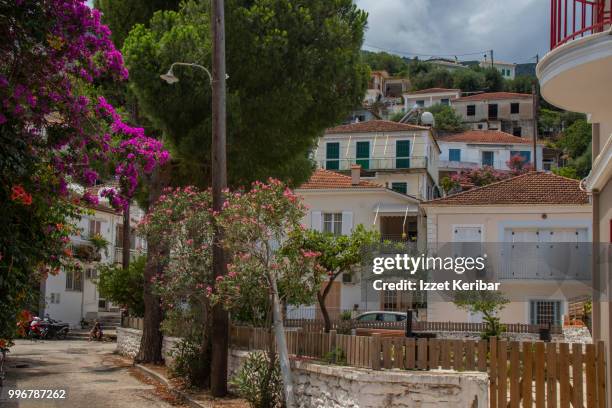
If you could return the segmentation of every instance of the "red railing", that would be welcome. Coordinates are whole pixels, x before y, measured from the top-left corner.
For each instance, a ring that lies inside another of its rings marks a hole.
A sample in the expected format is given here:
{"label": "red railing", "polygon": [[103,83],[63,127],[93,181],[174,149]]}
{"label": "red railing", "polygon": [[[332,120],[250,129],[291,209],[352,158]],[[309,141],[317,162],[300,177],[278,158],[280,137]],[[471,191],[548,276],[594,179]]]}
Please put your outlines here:
{"label": "red railing", "polygon": [[571,40],[588,35],[603,31],[612,24],[611,0],[551,0],[551,15],[550,46],[551,50]]}

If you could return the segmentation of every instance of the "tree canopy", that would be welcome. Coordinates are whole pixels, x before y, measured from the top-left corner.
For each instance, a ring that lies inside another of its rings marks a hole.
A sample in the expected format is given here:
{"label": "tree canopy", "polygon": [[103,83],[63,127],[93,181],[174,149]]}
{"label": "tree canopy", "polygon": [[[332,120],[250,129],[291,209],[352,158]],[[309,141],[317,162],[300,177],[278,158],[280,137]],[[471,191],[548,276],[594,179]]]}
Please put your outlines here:
{"label": "tree canopy", "polygon": [[[341,121],[352,108],[360,104],[367,84],[368,67],[361,62],[360,52],[367,15],[348,0],[332,2],[316,1],[298,8],[289,1],[266,1],[254,3],[242,0],[231,0],[226,3],[226,23],[228,132],[228,175],[230,185],[243,185],[250,181],[274,176],[298,185],[310,175],[312,165],[307,155],[324,129]],[[210,178],[211,90],[207,75],[199,70],[176,68],[175,73],[181,80],[172,87],[158,78],[175,61],[195,62],[210,67],[211,49],[209,5],[188,0],[176,11],[156,12],[149,25],[135,25],[125,42],[123,49],[133,88],[143,112],[165,135],[173,148],[173,156],[180,160],[179,170],[185,183],[206,184]]]}

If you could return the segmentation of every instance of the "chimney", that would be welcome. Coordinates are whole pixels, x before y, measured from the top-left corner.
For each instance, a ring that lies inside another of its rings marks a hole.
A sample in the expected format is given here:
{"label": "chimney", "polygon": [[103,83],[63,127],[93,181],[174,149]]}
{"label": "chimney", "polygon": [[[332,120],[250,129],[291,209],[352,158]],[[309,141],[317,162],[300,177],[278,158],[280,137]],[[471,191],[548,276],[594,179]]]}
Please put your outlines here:
{"label": "chimney", "polygon": [[355,186],[359,184],[360,183],[360,179],[361,165],[356,164],[352,164],[354,165],[351,165],[351,184]]}

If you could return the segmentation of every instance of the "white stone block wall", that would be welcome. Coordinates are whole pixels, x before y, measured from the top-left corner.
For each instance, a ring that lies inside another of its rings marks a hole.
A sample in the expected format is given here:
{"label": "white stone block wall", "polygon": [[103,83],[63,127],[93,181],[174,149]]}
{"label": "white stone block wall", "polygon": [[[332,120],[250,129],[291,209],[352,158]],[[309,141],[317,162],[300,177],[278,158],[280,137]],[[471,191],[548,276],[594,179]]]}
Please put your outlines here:
{"label": "white stone block wall", "polygon": [[[121,355],[131,357],[131,358],[135,357],[138,352],[141,343],[142,331],[140,330],[128,328],[117,328],[117,345],[116,352]],[[180,340],[180,338],[172,337],[164,337],[162,345],[162,352],[167,366],[171,366],[173,362],[173,359],[170,352]]]}

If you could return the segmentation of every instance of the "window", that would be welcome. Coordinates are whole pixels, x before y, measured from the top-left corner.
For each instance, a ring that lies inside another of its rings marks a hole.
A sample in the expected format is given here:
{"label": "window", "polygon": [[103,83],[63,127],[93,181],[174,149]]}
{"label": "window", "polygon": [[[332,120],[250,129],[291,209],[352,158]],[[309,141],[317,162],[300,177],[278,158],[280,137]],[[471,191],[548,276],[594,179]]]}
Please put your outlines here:
{"label": "window", "polygon": [[410,168],[410,140],[397,140],[396,143],[396,168],[400,169],[401,168]]}
{"label": "window", "polygon": [[391,188],[392,190],[403,194],[407,194],[407,183],[405,182],[392,182],[391,184]]}
{"label": "window", "polygon": [[511,159],[513,157],[518,156],[522,158],[524,163],[528,163],[532,160],[530,160],[531,156],[531,152],[529,151],[511,151],[510,154]]}
{"label": "window", "polygon": [[369,169],[370,145],[370,141],[361,141],[356,143],[356,164],[361,165],[362,169]]}
{"label": "window", "polygon": [[[384,290],[382,294],[382,302],[383,310],[397,310],[398,306],[398,291]],[[381,315],[379,320],[383,320]]]}
{"label": "window", "polygon": [[357,320],[365,322],[368,321],[376,321],[377,319],[377,314],[375,313],[369,313],[371,314],[366,314],[362,316],[360,316]]}
{"label": "window", "polygon": [[510,106],[510,113],[513,114],[518,114],[520,109],[519,107],[520,107],[519,103],[511,103]]}
{"label": "window", "polygon": [[475,105],[467,105],[467,116],[475,116],[475,112],[476,108]]}
{"label": "window", "polygon": [[488,118],[491,119],[497,119],[498,115],[498,105],[496,104],[489,104],[488,107]]}
{"label": "window", "polygon": [[323,213],[323,231],[326,233],[331,233],[335,235],[341,235],[342,231],[342,213]]}
{"label": "window", "polygon": [[444,98],[440,100],[440,103],[443,105],[449,106],[450,104],[450,100],[448,98]]}
{"label": "window", "polygon": [[494,166],[494,152],[492,151],[483,151],[482,154],[482,165],[485,166]]}
{"label": "window", "polygon": [[520,127],[514,127],[513,130],[513,135],[516,136],[521,137],[522,135],[522,128]]}
{"label": "window", "polygon": [[82,271],[71,271],[66,273],[66,290],[71,291],[82,291],[83,287],[82,282],[82,275],[83,277]]}
{"label": "window", "polygon": [[423,100],[417,100],[416,103],[417,106],[420,107],[424,107],[425,105],[425,101]]}
{"label": "window", "polygon": [[50,296],[50,303],[53,304],[59,304],[60,302],[60,293],[51,293]]}
{"label": "window", "polygon": [[555,300],[532,300],[530,303],[530,324],[561,324],[561,301]]}
{"label": "window", "polygon": [[97,234],[101,234],[101,221],[93,220],[95,219],[91,219],[89,220],[89,224],[88,237],[92,237]]}
{"label": "window", "polygon": [[453,161],[457,162],[461,161],[461,149],[449,149],[449,161]]}
{"label": "window", "polygon": [[339,161],[340,145],[337,141],[333,143],[326,143],[326,161],[325,168],[329,170],[339,170]]}
{"label": "window", "polygon": [[483,124],[478,124],[477,127],[480,131],[481,130],[483,129]]}
{"label": "window", "polygon": [[362,114],[357,116],[357,120],[360,122],[365,122],[366,120],[366,116]]}

